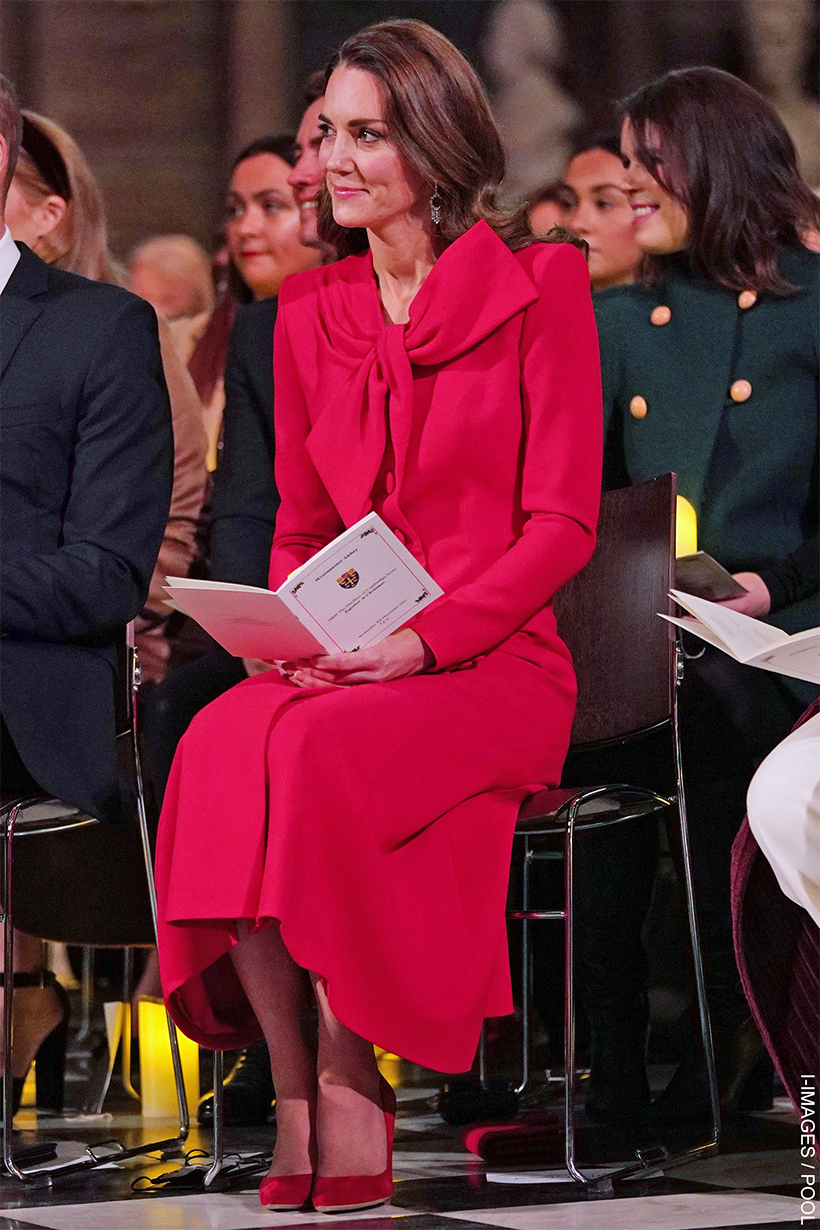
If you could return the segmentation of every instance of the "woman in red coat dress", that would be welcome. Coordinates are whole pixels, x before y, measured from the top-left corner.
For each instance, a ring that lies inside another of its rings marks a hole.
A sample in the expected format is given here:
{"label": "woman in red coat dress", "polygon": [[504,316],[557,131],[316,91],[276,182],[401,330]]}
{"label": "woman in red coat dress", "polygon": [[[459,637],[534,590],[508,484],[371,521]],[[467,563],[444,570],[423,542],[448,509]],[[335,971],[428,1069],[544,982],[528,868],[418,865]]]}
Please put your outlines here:
{"label": "woman in red coat dress", "polygon": [[[289,663],[239,684],[197,715],[179,747],[165,797],[157,852],[161,970],[170,1012],[186,1033],[210,1047],[232,1048],[266,1036],[277,1096],[277,1144],[260,1196],[271,1207],[353,1208],[380,1202],[390,1195],[391,1095],[379,1082],[372,1043],[450,1073],[470,1067],[483,1018],[512,1011],[504,914],[511,839],[519,804],[533,789],[559,781],[574,711],[575,685],[570,656],[557,634],[550,599],[591,557],[600,488],[601,414],[600,373],[587,267],[577,247],[535,242],[522,216],[501,214],[492,203],[504,169],[500,142],[479,80],[455,47],[424,23],[391,20],[347,40],[331,67],[323,112],[325,185],[319,228],[346,260],[292,277],[282,286],[275,340],[277,479],[282,499],[271,558],[271,587],[373,508],[440,583],[446,594],[404,628],[366,650]],[[301,1025],[311,995],[319,1004],[319,1059],[306,1044]]]}

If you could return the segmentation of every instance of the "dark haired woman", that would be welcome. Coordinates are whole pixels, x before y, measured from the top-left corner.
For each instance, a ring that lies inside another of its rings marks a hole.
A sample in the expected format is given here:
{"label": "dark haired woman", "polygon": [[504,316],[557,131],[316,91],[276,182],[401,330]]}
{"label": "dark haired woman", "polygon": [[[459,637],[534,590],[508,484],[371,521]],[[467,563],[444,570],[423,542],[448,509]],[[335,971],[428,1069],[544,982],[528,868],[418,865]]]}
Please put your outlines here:
{"label": "dark haired woman", "polygon": [[288,181],[294,162],[294,143],[291,134],[275,133],[258,138],[242,149],[234,160],[226,199],[224,231],[229,261],[228,284],[211,313],[173,323],[174,338],[193,378],[204,407],[210,470],[215,470],[224,403],[224,376],[229,338],[240,305],[274,298],[285,276],[314,266],[320,257],[300,242],[300,212]]}
{"label": "dark haired woman", "polygon": [[[158,848],[163,983],[171,1010],[184,1029],[209,1046],[236,1046],[265,1033],[277,1092],[277,1145],[260,1197],[270,1207],[357,1208],[389,1198],[394,1095],[378,1078],[373,1042],[440,1071],[462,1071],[471,1065],[483,1017],[511,1011],[504,914],[511,836],[519,803],[535,783],[558,781],[568,741],[576,690],[569,655],[557,635],[550,599],[592,553],[599,492],[600,398],[598,357],[586,263],[574,246],[535,243],[523,217],[502,215],[492,203],[504,169],[501,145],[478,77],[452,45],[424,23],[393,20],[345,42],[330,71],[322,116],[325,187],[319,209],[319,236],[349,258],[299,276],[283,286],[275,337],[277,477],[281,498],[269,574],[272,586],[372,508],[442,584],[446,596],[401,630],[357,654],[326,655],[246,680],[199,714],[180,745],[167,788]],[[301,1024],[310,986],[319,1008],[318,1061],[305,1044]]]}
{"label": "dark haired woman", "polygon": [[[622,150],[627,160],[625,181],[635,218],[635,240],[645,255],[640,284],[603,291],[596,296],[605,390],[605,482],[610,486],[634,483],[673,469],[678,475],[678,489],[697,509],[699,545],[734,573],[749,593],[729,604],[791,632],[818,624],[818,425],[818,257],[813,247],[820,227],[820,204],[799,176],[791,140],[771,105],[746,84],[714,68],[693,68],[673,72],[635,93],[623,106]],[[687,667],[682,693],[684,768],[724,1101],[730,1110],[744,1109],[743,1078],[731,1056],[747,1014],[734,964],[729,904],[730,848],[744,813],[746,788],[757,763],[788,731],[808,700],[804,684],[744,667],[709,647]],[[631,1048],[624,1043],[610,1057],[619,1070],[643,1068],[643,1021],[636,1005]],[[612,971],[622,988],[635,982]]]}

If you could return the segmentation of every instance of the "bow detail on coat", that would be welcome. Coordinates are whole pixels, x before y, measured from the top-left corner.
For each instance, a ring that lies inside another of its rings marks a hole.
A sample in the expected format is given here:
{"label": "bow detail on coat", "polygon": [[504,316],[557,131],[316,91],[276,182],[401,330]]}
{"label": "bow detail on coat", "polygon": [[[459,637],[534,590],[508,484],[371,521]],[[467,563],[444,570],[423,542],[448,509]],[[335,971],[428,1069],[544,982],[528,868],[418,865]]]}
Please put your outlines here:
{"label": "bow detail on coat", "polygon": [[[346,526],[354,523],[370,510],[369,499],[383,461],[389,431],[395,457],[397,490],[400,494],[413,422],[413,367],[436,367],[459,358],[539,298],[537,288],[508,248],[483,220],[457,239],[440,257],[412,303],[407,324],[385,324],[370,253],[350,258],[335,268],[338,274],[344,266],[346,275],[320,287],[319,299],[329,366],[347,368],[347,379],[342,372],[338,392],[325,403],[308,436],[307,449]],[[485,294],[487,285],[493,285],[493,295]],[[347,442],[344,450],[339,449],[339,440]]]}

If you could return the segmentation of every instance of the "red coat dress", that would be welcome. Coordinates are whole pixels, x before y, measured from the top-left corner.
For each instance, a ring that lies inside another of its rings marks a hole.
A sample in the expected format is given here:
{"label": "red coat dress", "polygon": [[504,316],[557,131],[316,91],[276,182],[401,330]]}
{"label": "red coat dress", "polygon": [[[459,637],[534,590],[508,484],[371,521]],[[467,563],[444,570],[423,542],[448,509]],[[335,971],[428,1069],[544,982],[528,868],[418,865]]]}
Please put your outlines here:
{"label": "red coat dress", "polygon": [[157,847],[161,974],[170,1012],[184,1031],[210,1048],[235,1048],[262,1036],[230,962],[239,918],[257,929],[279,919],[283,940],[297,963],[323,976],[336,1017],[365,1038],[424,1066],[455,1073],[471,1066],[483,1017],[512,1011],[504,913],[512,833],[520,801],[537,787],[558,783],[574,712],[575,683],[569,654],[556,632],[550,599],[592,554],[600,486],[602,415],[597,340],[585,259],[572,246],[537,244],[515,254],[481,221],[444,251],[411,305],[409,324],[385,325],[369,253],[294,276],[281,289],[274,347],[277,480],[282,498],[271,558],[271,587],[373,507],[446,591],[411,624],[436,655],[435,671],[382,684],[301,690],[274,671],[243,681],[197,715],[179,746],[166,792]]}

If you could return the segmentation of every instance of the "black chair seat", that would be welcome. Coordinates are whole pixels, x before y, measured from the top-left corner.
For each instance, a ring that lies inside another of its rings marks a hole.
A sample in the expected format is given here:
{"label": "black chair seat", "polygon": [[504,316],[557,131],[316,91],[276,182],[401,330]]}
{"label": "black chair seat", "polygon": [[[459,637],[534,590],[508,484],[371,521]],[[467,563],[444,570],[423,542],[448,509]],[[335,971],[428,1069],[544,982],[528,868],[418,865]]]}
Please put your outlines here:
{"label": "black chair seat", "polygon": [[576,827],[587,829],[644,818],[663,812],[671,805],[669,800],[638,788],[624,785],[607,786],[605,793],[598,793],[599,787],[584,787],[544,789],[526,799],[519,810],[515,833],[533,835],[539,832],[563,832],[566,828],[572,803],[576,799],[594,791],[597,795],[581,802],[576,815]]}
{"label": "black chair seat", "polygon": [[81,826],[100,823],[95,819],[74,806],[58,799],[43,794],[39,796],[0,796],[0,830],[4,830],[11,818],[15,808],[19,806],[20,810],[15,820],[15,835],[20,837],[37,833],[42,834],[70,829]]}

